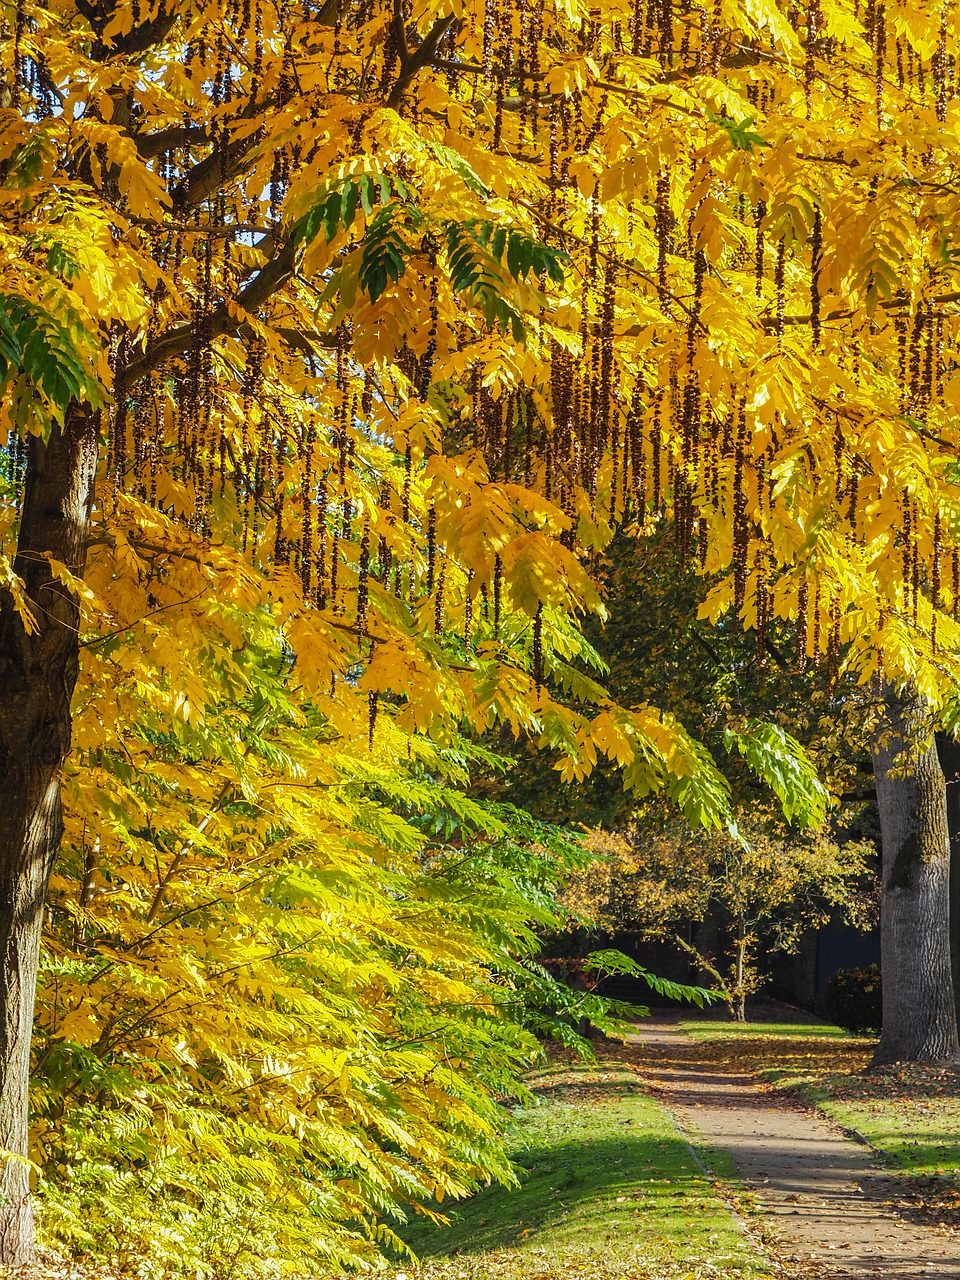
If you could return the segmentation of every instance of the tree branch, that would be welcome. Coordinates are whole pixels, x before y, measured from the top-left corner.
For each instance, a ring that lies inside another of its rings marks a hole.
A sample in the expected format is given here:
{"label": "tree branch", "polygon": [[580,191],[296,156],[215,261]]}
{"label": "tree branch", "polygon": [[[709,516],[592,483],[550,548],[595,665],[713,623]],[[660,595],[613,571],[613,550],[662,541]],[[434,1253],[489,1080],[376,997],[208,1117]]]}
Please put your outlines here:
{"label": "tree branch", "polygon": [[413,80],[420,70],[433,60],[441,41],[455,20],[455,15],[438,18],[427,35],[417,48],[402,58],[400,73],[388,96],[385,106],[396,111]]}
{"label": "tree branch", "polygon": [[149,133],[134,135],[134,141],[138,152],[143,159],[154,158],[171,149],[209,141],[209,134],[205,127],[198,125],[194,126],[175,126]]}
{"label": "tree branch", "polygon": [[[255,313],[295,274],[296,246],[292,239],[287,241],[276,256],[263,265],[253,278],[241,291],[236,299],[236,306],[246,312]],[[196,330],[192,322],[170,330],[149,343],[145,351],[127,366],[127,379],[130,386],[170,359],[187,352],[193,343]],[[204,321],[204,330],[209,340],[225,336],[237,336],[245,325],[242,318],[231,314],[226,304],[220,304]]]}

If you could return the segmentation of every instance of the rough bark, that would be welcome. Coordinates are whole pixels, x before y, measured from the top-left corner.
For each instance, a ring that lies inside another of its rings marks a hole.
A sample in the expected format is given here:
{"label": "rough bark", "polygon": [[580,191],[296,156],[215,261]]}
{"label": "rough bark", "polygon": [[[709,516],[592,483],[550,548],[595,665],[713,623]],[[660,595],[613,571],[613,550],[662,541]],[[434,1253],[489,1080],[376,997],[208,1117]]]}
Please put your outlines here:
{"label": "rough bark", "polygon": [[883,1030],[873,1065],[902,1061],[950,1062],[960,1056],[951,968],[949,900],[950,856],[944,776],[920,701],[909,694],[899,696],[888,689],[885,696],[885,714],[873,740],[873,757],[882,839],[881,957],[883,981]]}
{"label": "rough bark", "polygon": [[51,571],[50,558],[81,574],[94,488],[98,443],[97,415],[78,408],[46,444],[32,437],[15,570],[24,581],[26,598],[36,622],[36,632],[29,635],[7,592],[0,594],[0,944],[0,1145],[8,1154],[0,1166],[0,1261],[14,1266],[31,1259],[34,1249],[28,1164],[28,1094],[31,1033],[45,898],[50,874],[61,836],[60,767],[71,745],[70,705],[78,670],[78,610],[76,601]]}
{"label": "rough bark", "polygon": [[960,742],[945,735],[937,734],[937,752],[945,778],[948,831],[950,842],[950,939],[954,1000],[959,1026],[960,1022]]}

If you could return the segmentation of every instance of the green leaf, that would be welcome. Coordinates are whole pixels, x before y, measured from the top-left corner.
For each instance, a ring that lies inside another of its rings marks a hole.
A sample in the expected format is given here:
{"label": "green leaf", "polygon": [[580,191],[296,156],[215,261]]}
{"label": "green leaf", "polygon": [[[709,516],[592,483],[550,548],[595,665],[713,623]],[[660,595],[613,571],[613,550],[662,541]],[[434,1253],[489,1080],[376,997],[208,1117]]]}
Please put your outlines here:
{"label": "green leaf", "polygon": [[323,207],[323,221],[324,233],[328,242],[332,240],[338,231],[340,223],[342,200],[340,191],[333,191],[327,198]]}
{"label": "green leaf", "polygon": [[343,192],[342,210],[341,215],[344,228],[348,229],[354,221],[359,197],[359,183],[350,181],[346,185]]}
{"label": "green leaf", "polygon": [[718,116],[707,110],[706,114],[711,121],[726,130],[732,146],[735,150],[750,151],[756,146],[763,147],[770,147],[771,143],[758,134],[750,131],[754,121],[754,117],[746,117],[738,123],[728,116]]}
{"label": "green leaf", "polygon": [[802,827],[816,826],[823,820],[830,795],[819,779],[803,747],[780,726],[752,719],[744,728],[727,729],[723,735],[727,751],[737,750],[751,769],[771,787],[779,799],[786,818]]}
{"label": "green leaf", "polygon": [[437,160],[459,175],[469,188],[476,194],[484,198],[489,197],[489,190],[480,178],[464,158],[451,148],[425,139],[426,144]]}
{"label": "green leaf", "polygon": [[375,196],[375,184],[373,178],[370,174],[362,174],[358,180],[357,185],[361,207],[364,213],[368,217],[372,214]]}

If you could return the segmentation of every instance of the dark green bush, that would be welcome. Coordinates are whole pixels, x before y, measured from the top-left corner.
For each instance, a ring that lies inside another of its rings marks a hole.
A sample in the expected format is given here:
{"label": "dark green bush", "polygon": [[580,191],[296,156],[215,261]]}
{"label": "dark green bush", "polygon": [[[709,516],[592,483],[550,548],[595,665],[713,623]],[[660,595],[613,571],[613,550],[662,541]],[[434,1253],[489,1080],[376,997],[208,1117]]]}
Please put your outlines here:
{"label": "dark green bush", "polygon": [[879,1032],[882,1026],[882,990],[880,965],[874,964],[867,966],[837,970],[826,982],[825,1005],[828,1016],[840,1026],[852,1032]]}

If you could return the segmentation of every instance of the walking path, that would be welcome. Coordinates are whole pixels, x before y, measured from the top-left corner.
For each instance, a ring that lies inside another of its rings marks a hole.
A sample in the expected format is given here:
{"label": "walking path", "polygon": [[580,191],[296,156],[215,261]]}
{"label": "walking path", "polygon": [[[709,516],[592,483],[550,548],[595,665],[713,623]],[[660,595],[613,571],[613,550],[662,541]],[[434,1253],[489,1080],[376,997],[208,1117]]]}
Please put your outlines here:
{"label": "walking path", "polygon": [[867,1148],[851,1140],[827,1120],[806,1109],[794,1108],[761,1086],[754,1076],[732,1072],[709,1061],[699,1044],[667,1022],[645,1023],[631,1042],[639,1047],[638,1063],[646,1077],[690,1137],[729,1154],[741,1183],[755,1195],[755,1203],[800,1276],[822,1276],[845,1280],[960,1280],[960,1236],[910,1222],[891,1203],[901,1185]]}

